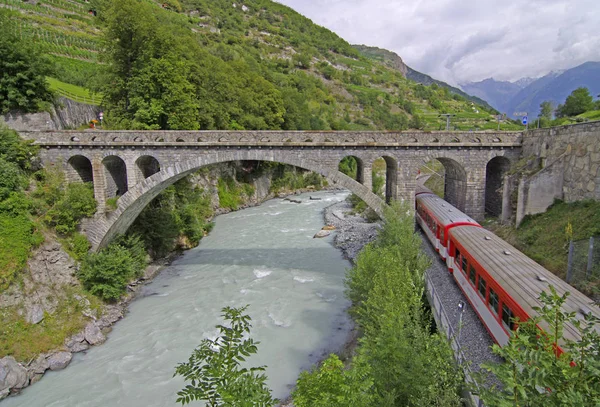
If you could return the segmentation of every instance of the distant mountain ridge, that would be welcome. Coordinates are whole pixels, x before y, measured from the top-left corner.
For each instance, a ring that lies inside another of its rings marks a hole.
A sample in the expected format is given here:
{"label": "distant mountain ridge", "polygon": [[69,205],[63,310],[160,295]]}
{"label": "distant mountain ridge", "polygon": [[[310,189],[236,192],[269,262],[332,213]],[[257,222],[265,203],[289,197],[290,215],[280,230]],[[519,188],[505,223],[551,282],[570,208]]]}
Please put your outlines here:
{"label": "distant mountain ridge", "polygon": [[545,101],[551,101],[555,107],[563,103],[569,94],[578,87],[587,87],[595,98],[600,92],[600,62],[594,62],[590,61],[573,68],[562,71],[554,71],[540,78],[535,79],[529,78],[523,78],[514,82],[497,81],[491,78],[478,82],[466,83],[461,85],[462,89],[487,101],[496,109],[511,116],[516,112],[527,112],[532,119],[538,116],[540,104]]}
{"label": "distant mountain ridge", "polygon": [[376,47],[364,45],[351,45],[363,55],[373,60],[375,60],[399,71],[408,79],[421,84],[428,86],[435,83],[439,86],[449,89],[451,93],[457,94],[475,103],[491,108],[494,107],[478,95],[471,94],[460,89],[452,86],[442,81],[435,79],[428,75],[422,73],[411,68],[403,62],[402,58],[394,52],[384,49]]}

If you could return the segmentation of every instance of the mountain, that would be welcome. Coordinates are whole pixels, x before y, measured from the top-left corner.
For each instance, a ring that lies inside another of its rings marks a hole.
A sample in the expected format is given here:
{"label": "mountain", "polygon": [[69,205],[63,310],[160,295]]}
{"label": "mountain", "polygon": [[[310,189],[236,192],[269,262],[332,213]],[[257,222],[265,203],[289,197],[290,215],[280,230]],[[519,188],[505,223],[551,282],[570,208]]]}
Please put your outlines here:
{"label": "mountain", "polygon": [[540,104],[545,101],[550,101],[556,106],[563,103],[568,95],[578,87],[587,87],[592,95],[596,96],[600,91],[600,62],[587,62],[576,67],[562,71],[554,71],[540,78],[535,79],[529,78],[523,78],[514,82],[497,81],[491,78],[478,82],[461,84],[462,89],[487,101],[498,110],[511,116],[516,112],[527,112],[532,119],[538,116]]}
{"label": "mountain", "polygon": [[555,107],[564,103],[567,97],[571,92],[579,87],[584,87],[588,88],[591,94],[595,97],[600,93],[600,62],[587,62],[576,67],[560,72],[553,72],[537,80],[521,90],[513,97],[509,103],[507,113],[511,114],[518,111],[528,112],[529,116],[533,118],[538,116],[540,109],[540,104],[545,101],[551,101]]}
{"label": "mountain", "polygon": [[359,52],[368,58],[382,63],[401,72],[405,78],[406,77],[409,69],[400,56],[393,52],[385,49],[364,45],[353,45]]}
{"label": "mountain", "polygon": [[[382,57],[363,49],[363,54],[328,29],[317,25],[287,6],[268,0],[248,0],[243,3],[233,3],[229,0],[59,0],[39,0],[35,2],[0,0],[0,13],[10,12],[15,24],[10,30],[37,43],[56,68],[52,78],[66,84],[99,90],[102,95],[106,124],[119,128],[184,129],[273,129],[300,130],[437,129],[444,124],[439,114],[456,114],[456,129],[486,128],[492,126],[489,106],[483,101],[408,68],[397,55],[387,52]],[[122,59],[131,54],[132,61]]]}
{"label": "mountain", "polygon": [[430,76],[417,71],[411,68],[404,63],[400,56],[393,52],[388,50],[376,47],[364,45],[353,45],[361,54],[370,59],[384,64],[401,72],[409,80],[428,86],[435,84],[441,87],[449,90],[452,94],[456,94],[468,100],[492,110],[494,109],[487,101],[480,98],[464,92],[460,89],[452,86],[442,81],[436,80]]}
{"label": "mountain", "polygon": [[504,81],[497,81],[492,78],[489,78],[479,82],[462,84],[461,87],[465,92],[476,96],[486,101],[500,112],[506,112],[510,101],[517,93],[528,84],[521,86],[522,80],[515,83]]}

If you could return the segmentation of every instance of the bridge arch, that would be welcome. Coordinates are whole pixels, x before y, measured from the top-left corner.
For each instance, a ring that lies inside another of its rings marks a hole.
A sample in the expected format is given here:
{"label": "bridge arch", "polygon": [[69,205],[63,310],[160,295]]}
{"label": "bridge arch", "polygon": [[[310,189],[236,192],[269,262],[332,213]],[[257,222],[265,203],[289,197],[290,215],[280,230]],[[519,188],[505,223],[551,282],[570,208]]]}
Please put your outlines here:
{"label": "bridge arch", "polygon": [[425,158],[425,163],[430,163],[433,159],[438,161],[444,166],[444,199],[462,211],[466,210],[467,184],[468,178],[464,163],[462,158],[451,153],[442,153],[440,154],[434,154],[430,155]]}
{"label": "bridge arch", "polygon": [[128,191],[127,170],[125,161],[117,155],[107,155],[102,161],[104,168],[106,183],[106,197],[110,198],[123,195]]}
{"label": "bridge arch", "polygon": [[91,160],[87,157],[83,155],[76,155],[71,157],[67,161],[67,177],[69,182],[93,182],[93,170]]}
{"label": "bridge arch", "polygon": [[[359,183],[364,184],[365,182],[365,170],[364,161],[359,157],[355,155],[347,155],[341,159],[338,165],[338,170],[348,175]],[[355,174],[354,178],[351,176]]]}
{"label": "bridge arch", "polygon": [[138,171],[138,175],[137,179],[139,180],[147,178],[159,172],[160,172],[160,164],[157,158],[153,156],[147,155],[143,155],[138,157],[135,163],[137,171]]}
{"label": "bridge arch", "polygon": [[[377,193],[380,191],[375,191],[376,185],[376,181],[375,177],[379,176],[383,176],[382,195],[385,199],[385,202],[389,204],[395,197],[397,186],[398,163],[397,159],[387,155],[383,155],[373,161],[371,167],[373,171],[373,191]],[[385,169],[379,167],[385,164]],[[383,175],[378,174],[381,171]]]}
{"label": "bridge arch", "polygon": [[485,189],[485,213],[494,216],[498,216],[502,215],[503,203],[503,188],[504,178],[511,165],[511,161],[506,156],[496,156],[489,160],[486,166]]}
{"label": "bridge arch", "polygon": [[200,168],[212,164],[234,161],[245,161],[249,160],[279,162],[319,173],[339,185],[348,189],[365,201],[375,212],[382,216],[385,204],[383,200],[372,193],[368,187],[339,172],[337,168],[325,167],[283,152],[277,152],[273,150],[230,150],[226,152],[213,152],[199,156],[190,160],[177,163],[171,166],[164,168],[159,172],[139,182],[119,199],[117,209],[109,213],[98,216],[89,229],[88,237],[92,245],[92,250],[97,250],[103,248],[118,235],[125,233],[141,212],[160,192],[177,181],[191,174]]}

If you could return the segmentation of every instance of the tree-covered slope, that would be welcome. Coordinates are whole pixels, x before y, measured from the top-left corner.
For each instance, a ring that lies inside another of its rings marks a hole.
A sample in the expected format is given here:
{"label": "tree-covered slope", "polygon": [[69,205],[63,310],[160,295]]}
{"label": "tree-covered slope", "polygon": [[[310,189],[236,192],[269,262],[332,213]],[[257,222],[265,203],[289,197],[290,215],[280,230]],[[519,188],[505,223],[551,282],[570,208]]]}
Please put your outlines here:
{"label": "tree-covered slope", "polygon": [[366,57],[334,33],[317,25],[286,6],[267,0],[254,0],[235,4],[227,0],[189,0],[158,2],[147,0],[50,0],[33,3],[11,0],[0,0],[0,6],[11,11],[17,33],[41,44],[54,63],[54,78],[65,83],[91,88],[103,94],[107,124],[117,128],[202,129],[312,129],[316,130],[438,128],[445,123],[439,113],[450,113],[464,116],[455,124],[458,129],[495,128],[496,124],[488,108],[474,104],[452,90],[436,85],[430,88],[406,79],[396,67]]}

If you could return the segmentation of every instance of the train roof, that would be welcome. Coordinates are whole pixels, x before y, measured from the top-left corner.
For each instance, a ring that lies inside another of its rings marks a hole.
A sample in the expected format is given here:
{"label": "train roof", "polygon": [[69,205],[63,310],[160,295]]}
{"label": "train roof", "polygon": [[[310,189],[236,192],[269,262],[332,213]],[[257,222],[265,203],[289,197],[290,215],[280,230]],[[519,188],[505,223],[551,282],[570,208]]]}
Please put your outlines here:
{"label": "train roof", "polygon": [[416,200],[427,208],[437,219],[444,227],[454,223],[471,223],[475,225],[479,225],[476,221],[455,207],[433,193],[423,193],[416,196]]}
{"label": "train roof", "polygon": [[[539,314],[532,307],[542,307],[543,303],[538,299],[541,291],[548,291],[551,284],[561,296],[566,292],[571,292],[562,308],[567,312],[575,312],[578,318],[583,321],[585,313],[591,312],[595,316],[600,318],[600,310],[591,299],[546,269],[505,241],[484,228],[472,227],[463,227],[453,228],[450,233],[464,248],[480,266],[484,268],[509,295],[531,316]],[[576,341],[581,340],[576,329],[572,324],[565,324],[564,337]],[[547,330],[548,325],[545,321],[540,324],[542,329]]]}

